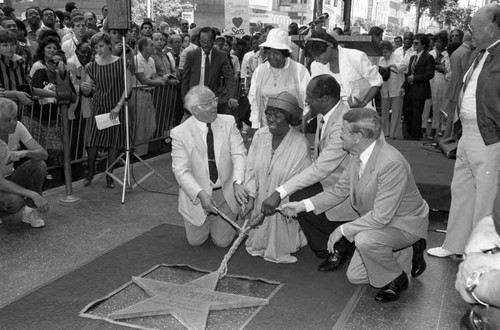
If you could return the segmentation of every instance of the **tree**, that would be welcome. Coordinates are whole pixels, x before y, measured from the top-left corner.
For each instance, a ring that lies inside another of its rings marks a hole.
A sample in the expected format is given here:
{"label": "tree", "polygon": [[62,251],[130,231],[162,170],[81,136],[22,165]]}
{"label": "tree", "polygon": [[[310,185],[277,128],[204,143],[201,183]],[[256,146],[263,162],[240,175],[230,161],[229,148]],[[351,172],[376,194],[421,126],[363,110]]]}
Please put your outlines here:
{"label": "tree", "polygon": [[471,21],[473,12],[472,8],[464,8],[459,6],[455,3],[451,2],[446,5],[435,19],[449,29],[453,27],[457,27],[463,30],[468,29]]}
{"label": "tree", "polygon": [[408,7],[412,6],[416,6],[416,14],[415,31],[418,32],[420,19],[423,13],[428,10],[429,16],[432,18],[436,18],[440,13],[445,6],[449,3],[453,3],[457,4],[459,0],[403,0],[402,3],[408,5]]}
{"label": "tree", "polygon": [[[178,17],[181,11],[180,0],[149,0],[152,4],[153,8],[151,10],[155,17],[162,17],[160,16],[169,17]],[[132,0],[132,20],[138,23],[142,22],[147,16],[147,4],[148,0]]]}

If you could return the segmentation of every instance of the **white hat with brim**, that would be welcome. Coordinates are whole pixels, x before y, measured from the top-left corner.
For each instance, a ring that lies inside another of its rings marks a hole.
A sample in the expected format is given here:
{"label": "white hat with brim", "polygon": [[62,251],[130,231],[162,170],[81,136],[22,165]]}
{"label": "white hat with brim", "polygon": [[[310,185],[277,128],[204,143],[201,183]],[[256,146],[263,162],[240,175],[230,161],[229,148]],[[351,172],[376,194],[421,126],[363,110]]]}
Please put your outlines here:
{"label": "white hat with brim", "polygon": [[259,46],[262,47],[266,47],[281,50],[287,50],[292,53],[292,49],[290,47],[290,41],[289,36],[287,31],[280,29],[273,29],[271,30],[270,30],[267,36],[267,40]]}

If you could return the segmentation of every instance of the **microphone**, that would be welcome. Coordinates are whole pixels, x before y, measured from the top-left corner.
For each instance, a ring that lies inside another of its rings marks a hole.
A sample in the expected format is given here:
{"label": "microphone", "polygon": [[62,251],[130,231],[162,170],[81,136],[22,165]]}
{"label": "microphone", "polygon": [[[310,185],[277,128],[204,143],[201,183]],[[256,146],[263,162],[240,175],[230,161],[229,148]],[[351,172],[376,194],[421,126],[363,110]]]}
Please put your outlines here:
{"label": "microphone", "polygon": [[323,14],[319,16],[314,20],[307,24],[307,25],[311,26],[315,26],[320,23],[322,23],[327,19],[329,18],[329,14],[327,13],[323,13]]}

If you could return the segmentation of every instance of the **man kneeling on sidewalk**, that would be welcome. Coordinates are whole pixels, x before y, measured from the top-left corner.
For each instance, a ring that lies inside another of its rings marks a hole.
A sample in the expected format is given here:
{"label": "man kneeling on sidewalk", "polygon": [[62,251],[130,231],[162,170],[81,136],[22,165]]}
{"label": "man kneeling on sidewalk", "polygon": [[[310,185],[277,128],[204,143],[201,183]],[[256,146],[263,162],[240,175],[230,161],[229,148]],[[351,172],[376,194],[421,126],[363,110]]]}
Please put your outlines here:
{"label": "man kneeling on sidewalk", "polygon": [[[17,104],[9,99],[0,98],[0,218],[18,213],[22,210],[23,214],[22,221],[36,228],[45,226],[45,221],[38,215],[45,213],[49,210],[48,200],[42,197],[42,187],[47,174],[45,160],[48,155],[45,149],[40,146],[32,137],[24,125],[17,121]],[[14,170],[13,163],[23,158],[30,158]],[[19,150],[21,141],[27,150]]]}

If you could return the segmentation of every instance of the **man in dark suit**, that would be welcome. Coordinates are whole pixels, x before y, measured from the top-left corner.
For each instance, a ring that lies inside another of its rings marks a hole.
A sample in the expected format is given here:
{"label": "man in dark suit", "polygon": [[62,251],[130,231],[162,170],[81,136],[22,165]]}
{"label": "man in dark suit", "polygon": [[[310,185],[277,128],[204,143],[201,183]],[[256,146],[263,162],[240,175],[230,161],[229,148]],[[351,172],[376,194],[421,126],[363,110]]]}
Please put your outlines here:
{"label": "man in dark suit", "polygon": [[[237,95],[237,84],[235,76],[232,70],[226,53],[213,47],[215,39],[215,31],[209,27],[205,27],[200,30],[199,36],[200,38],[200,47],[188,53],[185,62],[182,75],[182,94],[183,100],[187,93],[193,86],[200,85],[205,85],[215,94],[218,99],[218,113],[226,114],[230,112],[230,108],[234,108],[238,106]],[[224,86],[221,81],[221,77],[224,77]]]}
{"label": "man in dark suit", "polygon": [[335,186],[309,199],[309,201],[293,202],[283,205],[284,213],[291,209],[290,213],[301,212],[307,210],[319,214],[341,203],[348,197],[359,216],[356,220],[344,223],[333,231],[328,240],[327,249],[332,252],[336,243],[343,238],[355,243],[356,249],[347,271],[348,280],[354,284],[368,284],[381,289],[375,297],[376,301],[385,302],[396,300],[408,286],[408,277],[412,266],[413,244],[427,238],[429,208],[418,190],[409,164],[400,152],[380,138],[381,120],[378,114],[371,109],[362,108],[349,110],[343,117],[342,136],[343,148],[351,154],[351,161]]}
{"label": "man in dark suit", "polygon": [[405,95],[403,111],[403,116],[407,131],[406,138],[418,140],[422,139],[422,115],[426,99],[431,99],[431,90],[429,81],[434,77],[434,71],[435,67],[434,58],[425,51],[429,44],[429,38],[424,34],[416,34],[412,45],[417,54],[410,57],[408,72],[404,86],[405,88]]}

